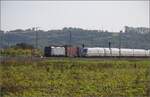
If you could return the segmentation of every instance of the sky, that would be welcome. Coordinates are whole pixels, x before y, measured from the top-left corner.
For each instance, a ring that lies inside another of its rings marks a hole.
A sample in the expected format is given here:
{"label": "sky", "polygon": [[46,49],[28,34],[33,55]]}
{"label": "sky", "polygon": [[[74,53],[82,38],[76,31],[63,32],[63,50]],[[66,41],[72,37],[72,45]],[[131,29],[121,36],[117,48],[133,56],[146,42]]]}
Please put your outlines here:
{"label": "sky", "polygon": [[118,31],[123,30],[124,26],[141,27],[148,27],[150,26],[149,19],[150,17],[149,13],[150,1],[1,1],[1,30],[7,31],[11,30],[20,29],[27,29],[33,27],[40,27],[40,29],[44,30],[61,29],[65,27],[73,27],[86,29],[93,30],[106,30],[116,32],[120,32]]}

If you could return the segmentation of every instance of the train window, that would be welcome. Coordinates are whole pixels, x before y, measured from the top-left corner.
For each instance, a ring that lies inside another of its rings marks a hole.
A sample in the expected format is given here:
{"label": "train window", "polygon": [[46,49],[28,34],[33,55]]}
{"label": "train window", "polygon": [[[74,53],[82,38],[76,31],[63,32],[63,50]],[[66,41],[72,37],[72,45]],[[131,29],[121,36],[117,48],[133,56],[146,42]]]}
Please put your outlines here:
{"label": "train window", "polygon": [[83,49],[83,53],[87,53],[87,49]]}

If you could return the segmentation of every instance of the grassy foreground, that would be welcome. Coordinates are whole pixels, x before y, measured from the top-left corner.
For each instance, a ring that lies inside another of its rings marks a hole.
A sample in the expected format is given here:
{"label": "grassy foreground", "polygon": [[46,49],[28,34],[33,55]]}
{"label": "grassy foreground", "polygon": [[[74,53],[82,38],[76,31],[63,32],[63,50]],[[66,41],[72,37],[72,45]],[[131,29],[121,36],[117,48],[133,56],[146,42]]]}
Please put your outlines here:
{"label": "grassy foreground", "polygon": [[1,89],[0,93],[0,97],[149,97],[150,89],[150,61],[132,61],[120,60],[122,61],[116,60],[92,60],[66,59],[62,60],[52,59],[51,60],[37,61],[39,62],[33,61],[26,61],[22,62],[10,61],[2,62],[0,65],[0,85]]}

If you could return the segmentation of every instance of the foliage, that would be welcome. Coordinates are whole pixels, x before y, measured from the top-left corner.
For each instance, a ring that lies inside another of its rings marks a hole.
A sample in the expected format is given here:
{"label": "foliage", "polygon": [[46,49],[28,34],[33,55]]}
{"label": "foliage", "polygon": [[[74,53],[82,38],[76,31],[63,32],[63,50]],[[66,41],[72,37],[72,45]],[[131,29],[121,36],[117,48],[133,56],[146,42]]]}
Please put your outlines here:
{"label": "foliage", "polygon": [[20,49],[33,49],[35,48],[31,45],[26,43],[17,43],[17,44],[11,47],[11,48]]}
{"label": "foliage", "polygon": [[16,48],[18,49],[14,48],[9,48],[5,49],[1,49],[0,56],[14,56],[12,57],[17,56],[17,57],[20,56],[41,56],[42,54],[41,50],[37,49],[39,50],[35,49],[26,49]]}
{"label": "foliage", "polygon": [[[38,35],[38,47],[39,49],[43,49],[46,46],[53,45],[62,45],[69,44],[70,31],[71,33],[71,41],[72,45],[76,45],[80,46],[83,44],[85,44],[85,46],[94,46],[105,47],[109,47],[109,42],[111,42],[111,46],[114,47],[119,47],[119,31],[118,33],[110,32],[99,30],[88,30],[76,28],[65,28],[61,30],[55,30],[43,31],[41,30],[37,31]],[[35,45],[36,41],[36,32],[33,30],[22,30],[24,31],[19,30],[15,31],[15,29],[13,32],[9,31],[9,32],[4,34],[0,34],[0,37],[2,37],[2,45],[0,45],[0,47],[5,47],[19,43],[23,42],[24,43]],[[131,32],[126,32],[121,34],[121,47],[126,48],[134,48],[149,49],[150,47],[150,33],[137,33],[133,31],[129,31]]]}
{"label": "foliage", "polygon": [[2,88],[1,93],[2,97],[148,97],[149,88],[150,74],[150,61],[138,61],[116,60],[98,60],[78,59],[80,58],[74,59],[65,58],[63,59],[53,59],[39,61],[27,60],[18,62],[14,60],[2,62],[0,66],[1,70],[0,71],[0,85]]}

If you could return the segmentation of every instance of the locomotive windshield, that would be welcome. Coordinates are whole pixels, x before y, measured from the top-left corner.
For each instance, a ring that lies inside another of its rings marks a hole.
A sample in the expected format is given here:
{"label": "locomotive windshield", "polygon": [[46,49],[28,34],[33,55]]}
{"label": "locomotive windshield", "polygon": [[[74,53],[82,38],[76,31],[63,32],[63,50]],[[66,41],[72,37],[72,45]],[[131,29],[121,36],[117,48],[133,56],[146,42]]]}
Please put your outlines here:
{"label": "locomotive windshield", "polygon": [[87,53],[87,49],[83,49],[83,53]]}
{"label": "locomotive windshield", "polygon": [[82,51],[82,55],[85,56],[87,53],[87,49],[83,49]]}

